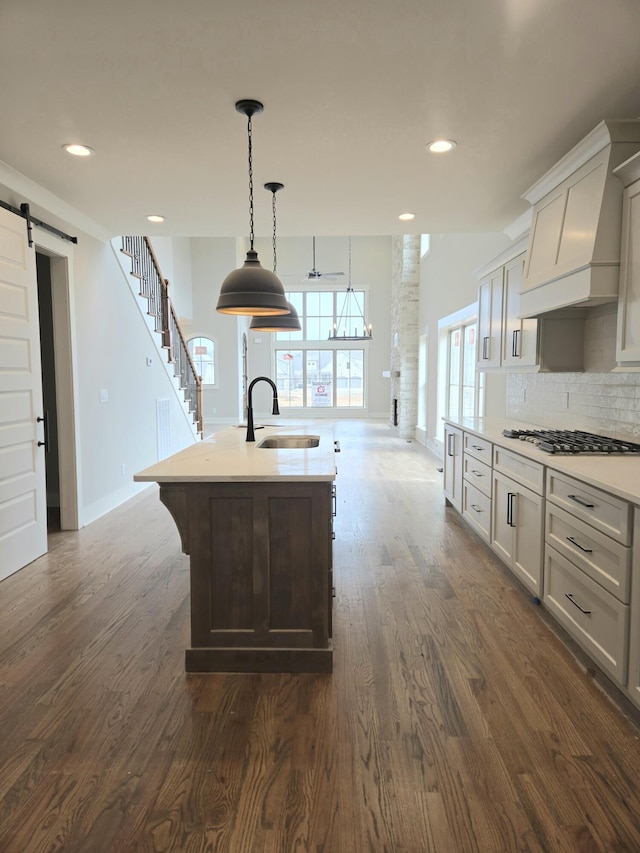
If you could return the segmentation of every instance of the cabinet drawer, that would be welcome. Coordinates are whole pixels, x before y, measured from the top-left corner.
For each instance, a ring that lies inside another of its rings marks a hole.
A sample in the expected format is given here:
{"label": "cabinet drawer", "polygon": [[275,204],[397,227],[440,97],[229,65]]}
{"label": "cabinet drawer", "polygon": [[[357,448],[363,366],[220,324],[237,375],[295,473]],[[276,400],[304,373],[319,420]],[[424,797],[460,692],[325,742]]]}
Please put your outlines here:
{"label": "cabinet drawer", "polygon": [[546,542],[581,569],[623,603],[629,604],[631,568],[631,549],[619,543],[549,502],[546,503]]}
{"label": "cabinet drawer", "polygon": [[626,501],[603,492],[595,487],[574,479],[569,476],[547,469],[547,498],[573,515],[582,519],[595,528],[625,545],[630,545],[631,521],[631,507]]}
{"label": "cabinet drawer", "polygon": [[483,461],[490,466],[492,461],[492,449],[493,445],[488,441],[470,433],[464,432],[464,452],[477,459]]}
{"label": "cabinet drawer", "polygon": [[547,545],[545,556],[544,601],[549,610],[601,668],[622,685],[626,684],[628,637],[629,608],[605,590],[552,548]]}
{"label": "cabinet drawer", "polygon": [[471,483],[465,480],[463,484],[463,515],[479,534],[488,544],[490,540],[491,512],[491,498],[478,489]]}
{"label": "cabinet drawer", "polygon": [[493,468],[511,477],[521,484],[527,487],[540,495],[544,495],[544,469],[543,465],[527,458],[496,445],[493,454]]}
{"label": "cabinet drawer", "polygon": [[491,494],[492,468],[488,465],[465,452],[463,464],[464,479],[466,480],[490,498]]}

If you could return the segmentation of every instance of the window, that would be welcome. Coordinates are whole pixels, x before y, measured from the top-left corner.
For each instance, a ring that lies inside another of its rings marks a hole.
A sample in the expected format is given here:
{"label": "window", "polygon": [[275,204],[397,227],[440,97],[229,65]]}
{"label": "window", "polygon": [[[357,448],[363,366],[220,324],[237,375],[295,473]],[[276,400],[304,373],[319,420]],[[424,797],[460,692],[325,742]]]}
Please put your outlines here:
{"label": "window", "polygon": [[481,416],[484,410],[484,374],[476,371],[477,308],[475,303],[461,311],[442,319],[439,324],[438,387],[438,414],[437,437],[443,440],[442,417],[459,418]]}
{"label": "window", "polygon": [[[302,291],[287,292],[286,297],[294,306],[298,312],[302,328],[300,332],[278,332],[275,336],[276,381],[281,408],[292,407],[311,408],[364,408],[365,365],[365,350],[359,341],[330,340],[342,312],[347,291],[342,290]],[[354,291],[358,306],[362,308],[363,316],[343,318],[347,328],[337,333],[363,332],[362,326],[365,315],[365,291]],[[286,342],[293,344],[291,348],[282,345]]]}
{"label": "window", "polygon": [[197,374],[201,377],[203,385],[215,385],[215,344],[211,339],[203,337],[197,337],[187,340],[187,347],[194,363]]}

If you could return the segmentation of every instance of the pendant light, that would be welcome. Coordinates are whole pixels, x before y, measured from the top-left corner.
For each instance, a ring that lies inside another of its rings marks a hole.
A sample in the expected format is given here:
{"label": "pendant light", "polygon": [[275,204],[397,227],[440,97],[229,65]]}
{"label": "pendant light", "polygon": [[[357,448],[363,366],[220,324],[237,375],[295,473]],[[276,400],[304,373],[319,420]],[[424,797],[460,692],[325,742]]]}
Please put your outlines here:
{"label": "pendant light", "polygon": [[[250,326],[251,331],[269,332],[292,331],[301,331],[301,326],[297,312],[293,305],[289,302],[286,303],[289,307],[290,313],[285,315],[259,316],[253,317]],[[277,266],[276,237],[276,193],[284,187],[283,183],[271,182],[265,184],[264,188],[272,193],[273,233],[273,273],[276,274]]]}
{"label": "pendant light", "polygon": [[263,104],[255,100],[246,99],[238,101],[235,105],[237,111],[247,116],[248,122],[249,209],[250,219],[250,248],[243,266],[231,272],[223,282],[217,305],[217,311],[228,314],[265,316],[287,314],[289,310],[282,283],[275,274],[261,266],[257,253],[254,249],[253,192],[252,127],[252,116],[263,112]]}
{"label": "pendant light", "polygon": [[[372,340],[372,324],[367,325],[364,316],[364,312],[354,291],[351,280],[351,237],[349,237],[348,282],[346,295],[338,321],[334,326],[333,333],[329,335],[329,340],[345,341],[350,340]],[[357,322],[353,329],[353,334],[349,334],[350,328],[346,324],[356,321],[356,317],[361,319],[362,334],[357,333],[361,324]],[[342,334],[339,333],[342,328]]]}

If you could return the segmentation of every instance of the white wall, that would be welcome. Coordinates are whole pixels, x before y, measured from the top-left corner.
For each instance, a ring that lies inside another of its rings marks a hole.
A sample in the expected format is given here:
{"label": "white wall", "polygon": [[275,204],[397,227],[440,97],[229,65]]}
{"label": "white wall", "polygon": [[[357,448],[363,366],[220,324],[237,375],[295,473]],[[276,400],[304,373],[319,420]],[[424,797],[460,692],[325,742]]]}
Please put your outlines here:
{"label": "white wall", "polygon": [[241,401],[241,371],[238,338],[239,321],[235,316],[218,313],[216,307],[222,283],[228,274],[239,266],[237,241],[232,238],[192,238],[190,242],[190,252],[192,283],[192,318],[182,323],[185,337],[202,336],[211,338],[216,343],[216,385],[203,390],[204,421],[209,424],[234,422],[240,417]]}
{"label": "white wall", "polygon": [[[170,399],[170,452],[176,452],[194,441],[182,410],[175,402],[175,393],[131,290],[109,244],[101,242],[87,235],[78,234],[78,244],[74,251],[74,290],[72,304],[78,386],[76,390],[81,481],[80,525],[86,524],[145,487],[132,481],[132,474],[158,460],[156,405],[158,399]],[[108,393],[108,402],[101,402],[101,390]],[[146,362],[148,357],[153,359],[150,367]]]}
{"label": "white wall", "polygon": [[179,237],[155,237],[150,239],[159,264],[163,277],[169,281],[169,295],[181,321],[192,318],[193,314],[192,288],[191,283],[192,274],[191,267],[191,238]]}
{"label": "white wall", "polygon": [[[509,246],[512,241],[502,232],[496,233],[431,235],[430,250],[421,260],[420,281],[420,335],[427,335],[427,362],[426,434],[421,428],[417,434],[420,441],[440,455],[441,448],[436,440],[437,409],[438,329],[438,320],[463,308],[477,299],[478,281],[473,272]],[[505,375],[487,374],[486,385],[487,411],[499,415],[505,411]]]}

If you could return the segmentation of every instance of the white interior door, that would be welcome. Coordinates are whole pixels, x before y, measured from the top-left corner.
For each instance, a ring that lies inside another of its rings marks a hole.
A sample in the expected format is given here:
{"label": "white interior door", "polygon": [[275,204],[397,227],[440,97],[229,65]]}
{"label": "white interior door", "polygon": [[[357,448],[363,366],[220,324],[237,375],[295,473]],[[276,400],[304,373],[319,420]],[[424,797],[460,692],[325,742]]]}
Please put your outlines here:
{"label": "white interior door", "polygon": [[47,552],[46,485],[44,447],[37,444],[44,439],[43,424],[36,419],[43,416],[38,305],[35,250],[28,246],[26,223],[21,217],[0,208],[0,581]]}

